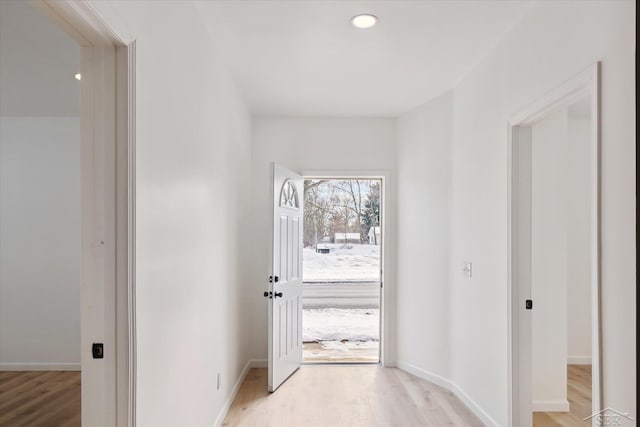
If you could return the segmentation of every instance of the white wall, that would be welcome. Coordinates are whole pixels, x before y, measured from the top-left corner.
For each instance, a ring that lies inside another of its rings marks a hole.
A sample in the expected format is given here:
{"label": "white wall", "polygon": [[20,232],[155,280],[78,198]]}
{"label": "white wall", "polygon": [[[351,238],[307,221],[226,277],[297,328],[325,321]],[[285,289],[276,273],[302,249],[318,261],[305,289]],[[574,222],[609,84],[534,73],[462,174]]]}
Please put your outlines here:
{"label": "white wall", "polygon": [[[109,2],[115,10],[104,15],[129,21],[130,32],[138,39],[139,246],[138,250],[139,388],[139,425],[202,424],[211,421],[229,390],[228,378],[238,374],[243,359],[238,336],[245,332],[249,357],[266,358],[266,308],[261,294],[267,269],[267,223],[268,161],[274,160],[295,169],[395,168],[394,124],[391,120],[290,119],[257,118],[254,129],[254,158],[249,164],[244,125],[249,121],[232,90],[227,86],[194,11],[187,3],[178,8],[174,2]],[[604,404],[636,416],[635,349],[635,272],[634,95],[635,4],[629,1],[559,2],[537,3],[481,63],[458,84],[453,93],[453,115],[450,315],[451,379],[499,425],[508,425],[507,246],[507,120],[516,112],[595,61],[602,60],[602,267]],[[252,259],[241,259],[233,249],[237,237],[236,216],[244,209],[253,211],[254,231],[244,238],[255,248]],[[254,199],[249,207],[227,184],[249,189],[246,180],[251,173]],[[240,312],[236,285],[246,279],[244,309]],[[214,372],[219,367],[223,374],[223,393],[215,393]],[[229,128],[228,107],[236,106],[239,127]],[[473,261],[473,279],[462,276],[462,260]],[[309,148],[321,143],[327,149],[319,154]],[[247,278],[243,273],[249,263],[256,266]],[[231,136],[239,136],[239,145],[227,143]],[[107,4],[95,1],[97,10],[106,10]],[[248,322],[243,330],[242,313]],[[231,233],[217,233],[226,227]]]}
{"label": "white wall", "polygon": [[[250,311],[241,305],[247,279],[247,260],[243,255],[249,236],[244,230],[248,209],[250,175],[250,116],[219,58],[194,3],[178,1],[137,1],[99,2],[91,3],[114,29],[137,40],[136,105],[137,252],[137,426],[212,426],[223,408],[247,361],[243,315]],[[221,389],[216,391],[216,373],[221,373]]]}
{"label": "white wall", "polygon": [[450,378],[450,275],[449,264],[451,233],[450,226],[451,204],[451,159],[453,96],[452,91],[447,93],[400,117],[397,122],[398,198],[398,271],[397,275],[398,291],[398,322],[397,326],[398,342],[398,366],[411,372]]}
{"label": "white wall", "polygon": [[[452,291],[452,378],[461,388],[500,425],[508,425],[508,349],[507,282],[507,121],[517,112],[594,62],[602,61],[601,203],[602,237],[602,330],[604,407],[612,407],[636,417],[635,236],[635,107],[634,102],[635,2],[595,2],[542,2],[534,6],[531,10],[496,47],[454,90]],[[464,259],[473,261],[474,277],[468,281],[459,267]]]}
{"label": "white wall", "polygon": [[44,370],[80,369],[80,286],[81,282],[80,235],[80,130],[79,109],[80,86],[73,76],[80,69],[80,49],[74,41],[26,2],[2,1],[0,5],[0,369]]}
{"label": "white wall", "polygon": [[[387,171],[390,178],[387,182],[385,209],[387,226],[385,238],[385,277],[395,277],[394,263],[395,259],[395,173],[396,163],[395,140],[395,119],[323,118],[280,118],[256,117],[253,123],[253,152],[252,225],[251,240],[253,248],[252,271],[247,299],[247,312],[251,312],[251,326],[248,331],[251,344],[250,355],[256,359],[267,359],[267,305],[262,293],[265,288],[269,262],[268,253],[270,226],[268,222],[269,214],[269,163],[274,161],[292,170],[302,173],[310,171],[331,171],[348,172]],[[396,285],[394,280],[387,279],[385,283],[385,304],[395,305],[393,289]],[[385,346],[394,347],[395,333],[383,342]],[[390,363],[394,363],[395,355],[387,354]],[[396,319],[385,319],[394,324]]]}
{"label": "white wall", "polygon": [[567,181],[570,175],[568,137],[568,118],[566,109],[561,109],[532,126],[531,207],[531,294],[534,305],[532,312],[532,389],[533,411],[568,410],[567,393],[567,324],[568,234],[568,205],[567,197],[570,191]]}
{"label": "white wall", "polygon": [[568,185],[570,189],[567,194],[568,209],[567,217],[571,219],[567,224],[567,354],[568,364],[591,364],[591,280],[590,276],[591,262],[590,224],[591,218],[590,212],[591,192],[590,186],[591,172],[591,159],[589,148],[591,120],[589,116],[582,113],[574,113],[569,107],[568,116],[568,144],[570,172],[568,176]]}
{"label": "white wall", "polygon": [[0,117],[0,369],[38,370],[43,369],[63,370],[80,368],[80,147],[80,122],[78,117],[5,117]]}
{"label": "white wall", "polygon": [[80,84],[73,76],[80,71],[80,47],[65,33],[43,13],[28,2],[17,0],[0,1],[0,96],[0,109],[3,115],[26,117],[35,116],[49,117],[54,116],[80,116]]}

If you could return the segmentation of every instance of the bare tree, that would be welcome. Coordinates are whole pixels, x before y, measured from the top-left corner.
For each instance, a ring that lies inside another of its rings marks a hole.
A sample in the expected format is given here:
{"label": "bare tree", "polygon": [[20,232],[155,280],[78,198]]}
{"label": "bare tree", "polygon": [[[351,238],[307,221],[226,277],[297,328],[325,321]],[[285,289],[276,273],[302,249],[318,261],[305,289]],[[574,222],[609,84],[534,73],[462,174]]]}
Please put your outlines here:
{"label": "bare tree", "polygon": [[304,242],[305,248],[313,245],[317,246],[318,242],[327,232],[327,228],[331,207],[329,201],[319,193],[321,186],[328,180],[304,180]]}
{"label": "bare tree", "polygon": [[373,225],[377,225],[377,220],[372,219],[371,205],[372,185],[369,180],[334,180],[324,179],[322,180],[305,180],[304,186],[305,190],[304,195],[305,205],[304,222],[304,238],[305,246],[317,245],[321,238],[328,235],[335,236],[335,233],[341,233],[358,232],[360,244],[367,242],[369,229]]}
{"label": "bare tree", "polygon": [[362,188],[362,184],[360,180],[342,180],[340,181],[336,181],[333,185],[336,189],[344,194],[347,198],[343,198],[341,207],[349,209],[355,214],[358,227],[357,231],[360,235],[360,243],[363,244],[369,230],[364,230],[363,219],[364,212]]}

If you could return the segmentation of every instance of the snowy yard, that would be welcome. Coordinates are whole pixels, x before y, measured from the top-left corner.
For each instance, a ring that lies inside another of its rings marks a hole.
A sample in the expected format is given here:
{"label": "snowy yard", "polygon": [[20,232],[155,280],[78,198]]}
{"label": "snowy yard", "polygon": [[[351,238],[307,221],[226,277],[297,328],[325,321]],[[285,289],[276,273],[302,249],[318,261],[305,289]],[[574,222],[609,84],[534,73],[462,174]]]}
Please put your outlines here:
{"label": "snowy yard", "polygon": [[380,246],[366,244],[362,245],[354,244],[329,244],[318,244],[319,247],[330,249],[330,253],[317,253],[314,247],[303,249],[303,281],[308,282],[335,282],[380,281]]}
{"label": "snowy yard", "polygon": [[355,309],[323,308],[321,309],[304,309],[303,314],[303,359],[308,362],[377,362],[379,358],[379,309]]}
{"label": "snowy yard", "polygon": [[322,308],[320,309],[307,309],[303,310],[303,342],[322,341],[378,341],[379,337],[379,309],[354,309]]}
{"label": "snowy yard", "polygon": [[337,361],[374,362],[378,361],[379,338],[380,246],[374,245],[340,244],[318,244],[320,248],[329,249],[330,253],[319,253],[313,248],[305,248],[303,254],[303,265],[304,295],[303,326],[304,361]]}

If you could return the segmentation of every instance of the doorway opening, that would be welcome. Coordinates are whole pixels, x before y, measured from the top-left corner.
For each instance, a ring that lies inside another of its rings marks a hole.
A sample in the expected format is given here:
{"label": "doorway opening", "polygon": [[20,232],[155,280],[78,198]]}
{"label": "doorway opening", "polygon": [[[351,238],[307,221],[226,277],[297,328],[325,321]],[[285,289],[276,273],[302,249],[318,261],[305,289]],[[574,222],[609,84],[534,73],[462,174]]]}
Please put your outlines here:
{"label": "doorway opening", "polygon": [[[27,208],[25,213],[2,214],[2,237],[17,233],[16,244],[2,242],[2,287],[13,284],[15,292],[2,292],[1,324],[9,328],[9,335],[0,330],[0,339],[13,339],[20,347],[0,344],[0,366],[11,375],[20,369],[43,375],[53,381],[39,382],[40,390],[19,384],[19,389],[37,395],[33,400],[11,388],[21,378],[13,378],[10,384],[3,379],[0,389],[0,402],[10,402],[11,410],[0,415],[0,424],[6,421],[13,425],[135,425],[135,419],[135,159],[135,41],[124,42],[86,1],[62,0],[43,0],[35,2],[0,2],[2,25],[0,57],[2,99],[2,208]],[[75,273],[64,277],[64,286],[77,288],[77,310],[60,308],[57,320],[74,318],[74,325],[62,326],[49,315],[62,302],[67,306],[74,303],[54,282],[71,269],[79,270],[80,279]],[[74,62],[49,45],[62,40],[72,47]],[[6,321],[9,315],[26,315],[36,310],[35,322]],[[6,303],[13,304],[16,296],[29,298],[29,305],[23,310],[13,306],[5,310]],[[78,150],[63,160],[70,141],[76,142]],[[63,370],[76,376],[68,381],[53,372]],[[24,407],[30,404],[40,405],[50,397],[45,410]],[[73,223],[74,231],[51,229],[56,227]],[[61,182],[77,178],[72,191]],[[34,277],[46,287],[41,293],[34,286]],[[39,260],[55,264],[53,269],[45,270]],[[35,334],[33,326],[44,321],[44,329]],[[14,277],[7,277],[9,263],[13,263]],[[35,43],[37,47],[35,56],[28,46]],[[4,156],[9,153],[22,154],[22,158]],[[38,20],[25,24],[27,15]],[[14,43],[13,48],[5,49],[4,42]],[[72,246],[78,252],[71,256],[68,249]],[[32,234],[38,235],[35,243],[29,240]],[[3,393],[8,393],[10,400],[3,399]]]}
{"label": "doorway opening", "polygon": [[0,425],[58,425],[81,426],[81,360],[81,286],[82,281],[81,200],[81,46],[29,2],[0,2],[0,335]]}
{"label": "doorway opening", "polygon": [[548,115],[531,126],[531,296],[536,308],[531,311],[532,323],[532,405],[534,426],[580,422],[591,416],[591,339],[590,238],[589,222],[590,186],[589,136],[591,115],[589,97],[585,97]]}
{"label": "doorway opening", "polygon": [[383,181],[378,178],[304,178],[303,269],[303,314],[302,319],[303,363],[380,363],[381,289],[383,241],[381,222]]}
{"label": "doorway opening", "polygon": [[598,63],[549,94],[511,121],[510,253],[511,257],[510,300],[511,323],[512,379],[511,413],[513,425],[600,424],[603,416],[601,396],[599,298],[599,237],[598,126],[599,122],[598,97]]}

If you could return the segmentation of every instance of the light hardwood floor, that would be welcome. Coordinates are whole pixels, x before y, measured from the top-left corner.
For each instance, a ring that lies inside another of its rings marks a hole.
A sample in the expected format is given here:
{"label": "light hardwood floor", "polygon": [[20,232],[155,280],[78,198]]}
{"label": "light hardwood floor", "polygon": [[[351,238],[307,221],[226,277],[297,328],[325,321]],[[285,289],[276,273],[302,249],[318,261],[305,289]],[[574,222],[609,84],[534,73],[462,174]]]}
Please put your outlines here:
{"label": "light hardwood floor", "polygon": [[81,399],[80,372],[56,372],[52,371],[44,372],[20,372],[0,371],[0,426],[23,427],[29,426],[46,427],[73,427],[80,426],[80,412]]}
{"label": "light hardwood floor", "polygon": [[324,426],[338,427],[375,426],[483,426],[480,421],[457,397],[447,390],[397,369],[377,366],[313,366],[307,365],[302,367],[274,393],[267,393],[267,369],[251,369],[241,387],[222,425],[227,426],[250,426],[254,427],[269,426],[315,427]]}
{"label": "light hardwood floor", "polygon": [[578,426],[591,425],[582,420],[591,415],[592,410],[591,403],[591,365],[569,365],[567,371],[568,378],[567,385],[567,397],[570,404],[570,412],[533,412],[533,424],[535,427]]}

